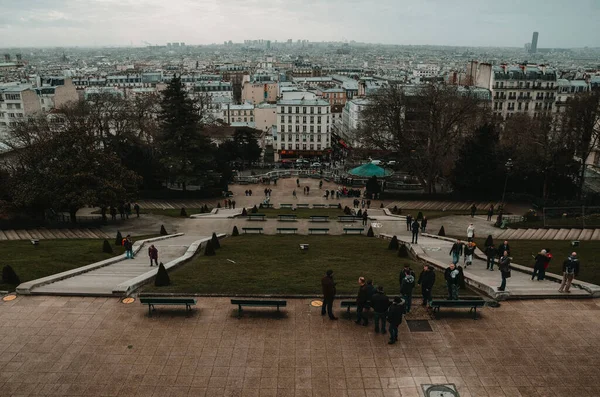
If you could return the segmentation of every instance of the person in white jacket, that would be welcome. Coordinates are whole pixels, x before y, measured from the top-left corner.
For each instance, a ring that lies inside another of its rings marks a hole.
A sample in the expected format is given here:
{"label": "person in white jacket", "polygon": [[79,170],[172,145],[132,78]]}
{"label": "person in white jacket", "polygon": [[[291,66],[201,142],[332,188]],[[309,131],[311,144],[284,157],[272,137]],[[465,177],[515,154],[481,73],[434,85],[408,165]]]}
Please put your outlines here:
{"label": "person in white jacket", "polygon": [[467,229],[467,240],[468,242],[472,242],[475,236],[475,228],[473,224],[474,223],[470,223]]}

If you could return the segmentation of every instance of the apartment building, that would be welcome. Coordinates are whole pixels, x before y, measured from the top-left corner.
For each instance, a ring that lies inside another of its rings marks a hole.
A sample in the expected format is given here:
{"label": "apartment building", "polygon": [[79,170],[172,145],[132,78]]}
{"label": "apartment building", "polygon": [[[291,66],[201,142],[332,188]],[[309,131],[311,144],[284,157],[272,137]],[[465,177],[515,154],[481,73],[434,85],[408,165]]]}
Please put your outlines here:
{"label": "apartment building", "polygon": [[253,104],[246,103],[239,105],[227,105],[223,109],[223,113],[224,121],[228,124],[234,126],[246,126],[254,128],[255,126],[255,116],[254,112],[255,108]]}
{"label": "apartment building", "polygon": [[32,86],[28,84],[10,83],[8,84],[0,85],[0,137],[5,137],[10,127],[14,126],[17,122],[24,121],[28,116],[32,116],[42,111],[39,98]]}
{"label": "apartment building", "polygon": [[245,81],[242,87],[242,101],[254,104],[258,104],[263,102],[276,103],[279,92],[279,84],[275,81],[253,81],[255,82]]}

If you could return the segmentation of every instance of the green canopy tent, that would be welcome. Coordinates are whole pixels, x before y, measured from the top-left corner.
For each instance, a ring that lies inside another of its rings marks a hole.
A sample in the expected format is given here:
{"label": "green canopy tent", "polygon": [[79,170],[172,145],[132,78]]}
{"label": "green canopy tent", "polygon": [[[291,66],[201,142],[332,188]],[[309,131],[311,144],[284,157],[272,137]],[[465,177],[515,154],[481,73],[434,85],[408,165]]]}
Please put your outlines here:
{"label": "green canopy tent", "polygon": [[367,163],[355,168],[348,171],[349,174],[355,176],[368,178],[373,176],[380,177],[386,177],[392,175],[393,173],[392,171],[388,170],[371,163]]}

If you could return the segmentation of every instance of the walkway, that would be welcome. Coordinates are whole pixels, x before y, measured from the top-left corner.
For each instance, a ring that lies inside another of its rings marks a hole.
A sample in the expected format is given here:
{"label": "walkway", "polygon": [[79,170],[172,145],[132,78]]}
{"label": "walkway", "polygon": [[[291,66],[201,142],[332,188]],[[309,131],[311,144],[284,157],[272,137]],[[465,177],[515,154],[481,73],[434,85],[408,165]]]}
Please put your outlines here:
{"label": "walkway", "polygon": [[[184,255],[192,243],[204,238],[196,235],[182,235],[180,236],[142,244],[134,259],[124,259],[124,254],[117,258],[117,262],[102,266],[106,261],[89,266],[95,269],[73,275],[72,271],[52,276],[45,279],[53,279],[48,283],[39,285],[41,279],[21,284],[17,290],[19,293],[91,296],[111,296],[118,285],[128,281],[151,271],[156,272],[156,267],[150,268],[147,250],[150,244],[154,244],[159,252],[159,261],[166,264]],[[64,275],[66,278],[61,279]]]}

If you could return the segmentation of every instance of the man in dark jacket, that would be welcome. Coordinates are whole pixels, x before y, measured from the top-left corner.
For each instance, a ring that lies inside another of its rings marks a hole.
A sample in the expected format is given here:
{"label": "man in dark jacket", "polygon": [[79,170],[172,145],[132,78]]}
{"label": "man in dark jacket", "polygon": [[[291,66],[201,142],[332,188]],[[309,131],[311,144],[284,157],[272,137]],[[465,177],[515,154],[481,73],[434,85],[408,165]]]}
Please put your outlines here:
{"label": "man in dark jacket", "polygon": [[418,237],[420,226],[419,222],[415,219],[412,223],[411,227],[412,235],[412,243],[417,244],[418,242]]}
{"label": "man in dark jacket", "polygon": [[425,306],[429,305],[432,299],[432,289],[435,283],[435,274],[434,269],[427,264],[425,264],[423,270],[420,274],[418,281],[418,283],[421,287],[423,300],[422,305]]}
{"label": "man in dark jacket", "polygon": [[322,278],[323,303],[322,308],[321,314],[324,315],[327,313],[331,320],[337,320],[333,313],[332,307],[336,292],[336,284],[333,279],[333,270],[328,270],[325,277]]}
{"label": "man in dark jacket", "polygon": [[487,265],[486,269],[488,269],[491,271],[493,271],[494,262],[497,254],[497,251],[493,244],[486,248],[485,252],[487,260]]}
{"label": "man in dark jacket", "polygon": [[424,233],[426,232],[427,223],[428,221],[426,217],[424,216],[421,222],[421,232]]}
{"label": "man in dark jacket", "polygon": [[389,344],[394,344],[398,339],[398,326],[401,324],[404,311],[404,307],[402,299],[399,297],[395,297],[393,302],[390,306],[387,313],[387,320],[389,324],[390,338]]}
{"label": "man in dark jacket", "polygon": [[409,213],[406,217],[406,223],[407,231],[410,231],[411,229],[412,221],[412,217]]}
{"label": "man in dark jacket", "polygon": [[569,293],[571,284],[574,278],[578,276],[580,265],[576,252],[572,252],[572,253],[563,263],[563,279],[560,287],[558,292],[563,292]]}
{"label": "man in dark jacket", "polygon": [[457,240],[452,246],[449,255],[452,255],[452,261],[455,266],[458,262],[463,252],[463,243],[459,240]]}
{"label": "man in dark jacket", "polygon": [[383,286],[378,286],[376,291],[371,299],[371,305],[374,311],[375,331],[376,333],[380,332],[380,323],[381,325],[381,333],[386,334],[386,316],[389,305],[390,304],[388,296],[384,292]]}
{"label": "man in dark jacket", "polygon": [[129,259],[134,259],[133,248],[133,242],[130,235],[127,235],[126,239],[124,240],[123,245],[125,249],[126,253],[126,258]]}
{"label": "man in dark jacket", "polygon": [[462,276],[463,278],[462,269],[460,266],[457,266],[452,262],[445,271],[445,279],[447,284],[448,292],[448,300],[458,300],[458,292],[460,287],[463,283]]}
{"label": "man in dark jacket", "polygon": [[510,256],[510,247],[507,240],[505,240],[498,248],[497,253],[498,257],[501,257],[505,251],[509,254],[507,255]]}
{"label": "man in dark jacket", "polygon": [[534,279],[537,274],[538,281],[543,281],[545,274],[545,266],[548,261],[546,249],[542,249],[534,258],[535,261],[534,266],[534,270],[532,274],[531,280],[535,280]]}
{"label": "man in dark jacket", "polygon": [[359,288],[357,296],[357,319],[354,323],[359,324],[362,322],[364,326],[368,326],[368,318],[364,312],[368,304],[368,291],[366,283],[364,277],[359,277],[358,284],[359,284]]}
{"label": "man in dark jacket", "polygon": [[508,251],[504,251],[499,261],[499,262],[498,266],[501,274],[501,286],[497,289],[500,291],[505,291],[506,285],[506,280],[511,276],[510,273],[510,264],[511,260],[509,256]]}

